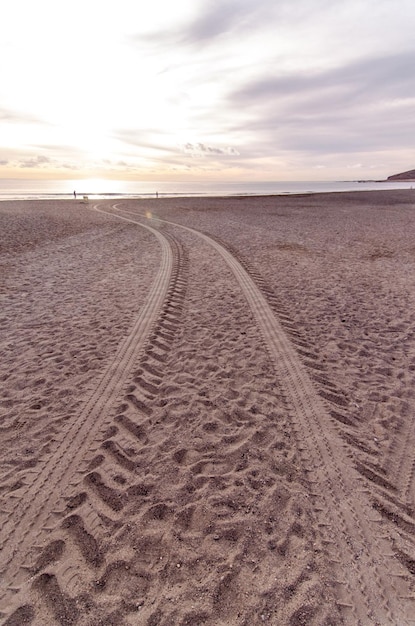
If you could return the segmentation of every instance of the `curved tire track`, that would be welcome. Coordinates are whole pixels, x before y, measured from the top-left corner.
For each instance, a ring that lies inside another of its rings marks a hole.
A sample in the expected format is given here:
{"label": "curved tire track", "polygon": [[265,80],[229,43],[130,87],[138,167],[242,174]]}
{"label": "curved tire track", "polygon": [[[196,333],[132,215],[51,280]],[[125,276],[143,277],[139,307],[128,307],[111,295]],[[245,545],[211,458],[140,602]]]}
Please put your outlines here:
{"label": "curved tire track", "polygon": [[1,528],[2,557],[0,568],[2,581],[0,588],[0,605],[7,605],[9,595],[16,593],[23,582],[19,579],[19,575],[29,552],[38,539],[50,517],[63,490],[70,482],[85,454],[102,428],[106,425],[106,409],[116,395],[122,390],[125,379],[138,355],[144,348],[148,337],[161,309],[170,285],[173,263],[173,256],[168,239],[148,225],[120,216],[116,216],[95,206],[94,209],[117,218],[134,223],[150,231],[160,243],[162,256],[159,270],[145,304],[130,334],[126,337],[75,421],[71,424],[60,444],[16,501],[14,508],[10,511]]}
{"label": "curved tire track", "polygon": [[[315,506],[319,513],[321,530],[326,537],[329,556],[339,569],[339,604],[343,609],[346,623],[374,624],[383,623],[415,624],[413,595],[406,586],[405,571],[395,558],[389,541],[380,535],[380,518],[373,509],[367,497],[361,477],[351,465],[327,408],[318,394],[306,370],[264,296],[244,268],[228,250],[212,238],[194,229],[166,220],[152,218],[162,223],[185,230],[203,239],[220,254],[232,271],[244,294],[261,331],[279,380],[283,386],[302,448],[303,457],[310,475]],[[138,217],[139,214],[120,209]],[[339,551],[343,556],[342,561],[338,560]],[[355,497],[359,491],[361,497]]]}
{"label": "curved tire track", "polygon": [[348,399],[330,379],[330,374],[323,364],[318,362],[318,356],[307,338],[297,331],[280,300],[246,259],[242,259],[237,250],[215,237],[215,240],[233,254],[261,289],[291,342],[295,348],[312,380],[317,384],[317,393],[323,398],[336,425],[338,434],[345,442],[349,451],[350,462],[370,489],[370,505],[381,515],[390,535],[389,540],[396,558],[407,570],[408,580],[415,574],[414,564],[415,510],[414,486],[415,480],[415,425],[413,420],[405,420],[387,456],[379,458],[379,448],[359,432],[360,418],[350,407]]}

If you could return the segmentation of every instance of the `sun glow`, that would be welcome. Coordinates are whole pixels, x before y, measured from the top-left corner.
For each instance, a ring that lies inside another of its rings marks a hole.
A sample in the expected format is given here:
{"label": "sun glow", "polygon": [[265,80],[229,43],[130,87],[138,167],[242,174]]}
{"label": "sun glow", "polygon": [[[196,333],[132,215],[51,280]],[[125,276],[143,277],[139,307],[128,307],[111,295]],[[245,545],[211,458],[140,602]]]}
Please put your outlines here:
{"label": "sun glow", "polygon": [[101,195],[113,193],[114,194],[121,194],[126,192],[126,182],[115,180],[110,180],[102,178],[87,178],[85,179],[71,180],[67,181],[68,187],[73,189],[78,195]]}

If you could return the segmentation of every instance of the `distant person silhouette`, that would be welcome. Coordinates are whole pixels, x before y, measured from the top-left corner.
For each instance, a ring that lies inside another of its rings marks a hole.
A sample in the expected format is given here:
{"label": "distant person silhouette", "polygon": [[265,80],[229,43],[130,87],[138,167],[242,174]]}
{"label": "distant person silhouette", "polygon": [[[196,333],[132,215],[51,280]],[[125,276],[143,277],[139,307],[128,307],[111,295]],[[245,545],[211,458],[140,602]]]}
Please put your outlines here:
{"label": "distant person silhouette", "polygon": [[73,192],[74,195],[74,199],[76,199],[76,191]]}

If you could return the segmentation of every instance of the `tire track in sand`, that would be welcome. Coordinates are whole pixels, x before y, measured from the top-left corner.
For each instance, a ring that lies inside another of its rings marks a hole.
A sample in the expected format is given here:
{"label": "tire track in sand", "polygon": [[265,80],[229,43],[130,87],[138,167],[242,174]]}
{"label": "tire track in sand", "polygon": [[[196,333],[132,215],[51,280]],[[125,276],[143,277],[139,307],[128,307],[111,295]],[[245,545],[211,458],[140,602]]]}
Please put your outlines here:
{"label": "tire track in sand", "polygon": [[16,503],[5,519],[0,532],[1,536],[2,552],[0,568],[1,577],[0,590],[0,609],[7,604],[9,596],[17,593],[24,582],[19,577],[29,552],[38,541],[50,517],[63,490],[71,481],[83,457],[106,422],[106,409],[113,399],[122,389],[125,379],[138,355],[143,349],[164,302],[170,283],[173,264],[173,255],[168,239],[150,226],[106,211],[94,206],[95,210],[132,223],[147,229],[156,237],[161,247],[161,263],[146,302],[130,334],[126,337],[75,421],[71,424],[60,443],[38,473],[34,474],[31,481],[23,492],[16,498]]}
{"label": "tire track in sand", "polygon": [[415,522],[415,422],[409,419],[404,420],[389,451],[388,455],[380,464],[379,449],[359,433],[359,417],[350,406],[347,398],[330,379],[330,373],[319,361],[318,356],[309,340],[297,330],[280,299],[246,259],[241,258],[237,250],[215,236],[215,240],[233,254],[265,294],[270,305],[305,366],[311,378],[317,385],[317,392],[323,398],[336,425],[338,434],[344,441],[351,454],[351,463],[370,489],[370,505],[383,517],[385,530],[389,535],[389,540],[396,558],[406,569],[407,578],[413,580],[415,572],[414,550]]}
{"label": "tire track in sand", "polygon": [[415,625],[414,596],[407,584],[405,571],[396,559],[388,538],[381,535],[381,518],[372,508],[367,489],[359,475],[350,463],[347,453],[323,401],[317,392],[306,370],[264,296],[244,268],[228,250],[212,238],[194,229],[166,220],[151,218],[171,226],[181,228],[201,238],[216,249],[233,272],[246,298],[261,331],[277,375],[286,395],[286,399],[292,410],[292,416],[313,491],[314,507],[318,514],[323,535],[326,539],[328,555],[338,570],[338,603],[342,610],[345,623],[367,625],[386,624]]}
{"label": "tire track in sand", "polygon": [[[153,488],[141,480],[136,446],[145,449],[148,442],[148,431],[152,423],[152,400],[159,396],[165,364],[181,325],[182,312],[187,289],[188,253],[177,241],[167,235],[173,252],[173,265],[170,283],[165,299],[147,340],[145,347],[136,360],[124,383],[123,393],[116,398],[117,414],[106,427],[98,448],[87,452],[71,484],[61,499],[55,528],[51,530],[46,543],[26,569],[35,578],[23,601],[32,600],[33,604],[19,605],[8,619],[19,620],[23,610],[35,616],[39,621],[48,619],[41,615],[43,610],[58,623],[78,623],[78,618],[83,612],[89,613],[96,599],[100,606],[100,595],[115,571],[126,572],[117,555],[115,561],[110,561],[106,548],[109,539],[132,521],[125,509],[132,498],[143,497]],[[99,617],[82,617],[87,622],[101,623]],[[101,616],[108,611],[100,607],[96,609]],[[87,594],[92,587],[94,600]],[[146,577],[139,577],[146,587]]]}

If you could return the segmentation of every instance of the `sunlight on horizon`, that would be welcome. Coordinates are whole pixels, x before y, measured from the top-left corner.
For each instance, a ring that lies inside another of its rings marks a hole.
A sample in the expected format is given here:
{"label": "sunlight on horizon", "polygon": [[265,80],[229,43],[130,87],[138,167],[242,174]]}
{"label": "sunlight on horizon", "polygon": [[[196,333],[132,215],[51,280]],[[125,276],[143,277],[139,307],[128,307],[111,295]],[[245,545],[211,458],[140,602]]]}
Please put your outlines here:
{"label": "sunlight on horizon", "polygon": [[127,188],[127,183],[124,181],[114,180],[102,178],[85,178],[87,179],[70,180],[66,181],[68,187],[73,189],[78,194],[98,194],[125,193]]}

